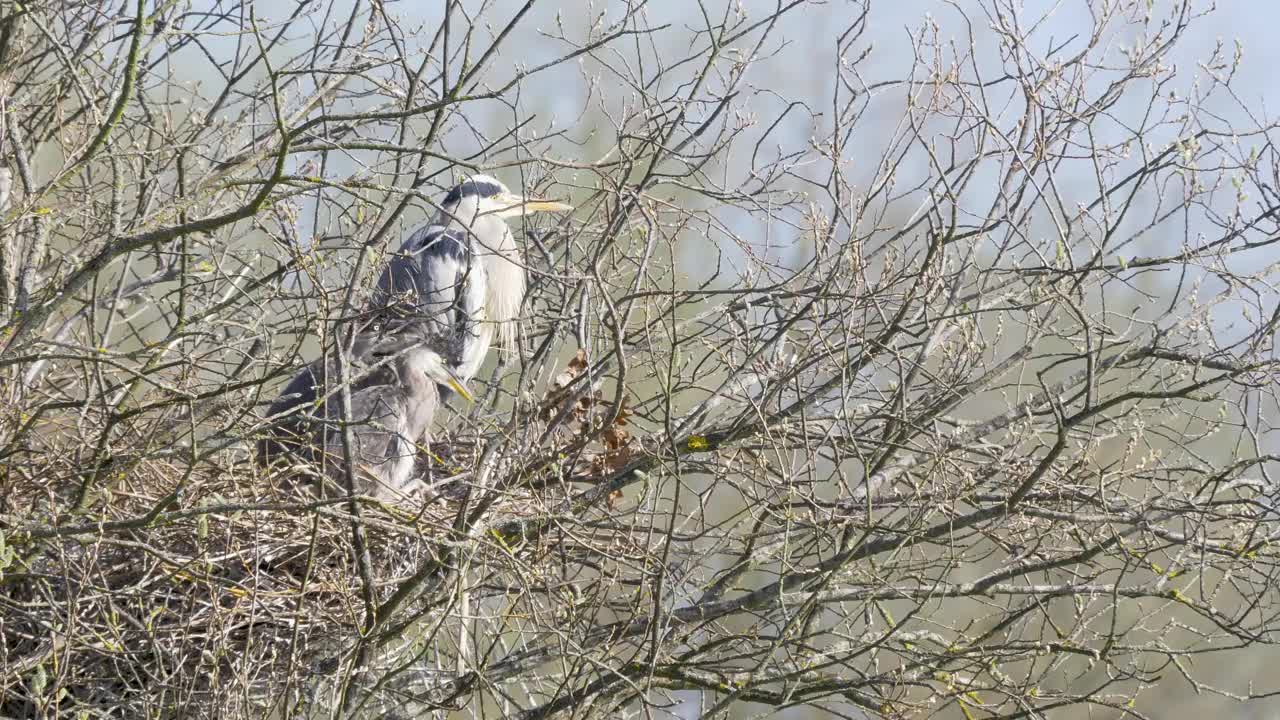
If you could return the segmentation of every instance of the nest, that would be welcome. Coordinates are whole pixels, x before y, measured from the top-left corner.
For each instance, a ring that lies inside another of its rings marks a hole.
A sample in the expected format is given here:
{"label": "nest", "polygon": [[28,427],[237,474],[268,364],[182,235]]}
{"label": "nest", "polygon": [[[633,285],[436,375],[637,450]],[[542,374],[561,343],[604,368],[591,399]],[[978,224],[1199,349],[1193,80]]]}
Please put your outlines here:
{"label": "nest", "polygon": [[[508,452],[492,469],[482,492],[473,491],[485,437],[452,437],[419,453],[420,476],[428,479],[426,493],[394,506],[366,499],[316,497],[299,468],[261,470],[240,452],[223,450],[194,463],[118,454],[85,468],[72,451],[45,446],[6,468],[0,520],[0,717],[233,717],[327,713],[349,687],[386,689],[350,670],[355,664],[372,679],[381,660],[365,656],[370,607],[382,609],[403,587],[413,587],[412,597],[397,599],[392,626],[425,625],[429,630],[377,648],[393,666],[397,650],[412,645],[417,675],[447,686],[459,671],[459,610],[450,594],[467,584],[482,604],[486,591],[500,597],[508,587],[552,585],[539,575],[540,560],[553,555],[558,568],[574,557],[620,558],[644,553],[622,535],[606,529],[538,537],[532,545],[517,531],[525,520],[551,518],[562,512],[573,483],[614,471],[641,451],[626,430],[626,408],[613,409],[596,388],[574,382],[586,364],[580,356],[539,406],[532,409],[547,449],[577,444],[571,454]],[[484,505],[483,529],[455,530],[460,511]],[[456,694],[428,701],[427,707],[462,702]],[[425,567],[432,571],[433,583],[415,582]],[[472,579],[458,580],[460,566]]]}
{"label": "nest", "polygon": [[[5,515],[30,520],[21,526],[5,526],[0,623],[3,645],[0,715],[14,717],[108,713],[124,717],[244,716],[303,702],[325,676],[333,674],[356,643],[367,612],[353,544],[353,519],[346,499],[320,500],[267,476],[245,461],[191,475],[164,463],[143,461],[72,517],[50,517],[47,508],[74,506],[74,497],[50,498],[31,482],[15,486],[8,497],[25,499]],[[454,491],[413,510],[361,502],[359,523],[367,546],[375,600],[438,555],[455,510]]]}

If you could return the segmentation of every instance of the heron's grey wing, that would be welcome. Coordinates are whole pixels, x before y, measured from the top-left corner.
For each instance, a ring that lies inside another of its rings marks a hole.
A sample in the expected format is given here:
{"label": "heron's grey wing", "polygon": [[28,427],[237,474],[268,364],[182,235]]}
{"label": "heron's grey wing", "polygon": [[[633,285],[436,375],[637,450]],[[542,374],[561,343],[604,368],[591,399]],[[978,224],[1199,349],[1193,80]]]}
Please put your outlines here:
{"label": "heron's grey wing", "polygon": [[[394,328],[407,321],[427,321],[435,324],[436,331],[442,331],[451,324],[452,319],[439,314],[452,304],[459,284],[449,264],[458,256],[466,263],[467,246],[464,238],[443,226],[434,224],[422,227],[411,233],[381,272],[366,311],[365,331],[379,325]],[[441,258],[446,261],[445,266],[438,263]]]}
{"label": "heron's grey wing", "polygon": [[264,465],[291,452],[302,453],[304,457],[310,457],[311,431],[302,409],[313,406],[316,400],[320,381],[317,376],[320,366],[318,361],[303,368],[290,382],[267,410],[267,418],[277,418],[269,436],[260,440],[258,444],[258,461]]}
{"label": "heron's grey wing", "polygon": [[[292,453],[305,460],[314,460],[313,448],[317,430],[312,415],[328,417],[330,407],[336,408],[340,404],[327,402],[337,387],[337,368],[335,363],[317,359],[299,371],[267,410],[266,417],[274,419],[269,435],[258,442],[258,461],[265,466],[277,458]],[[370,372],[366,364],[380,359],[371,352],[369,357],[355,358],[349,368],[354,393],[371,386],[383,385],[394,381],[394,371],[384,366]]]}
{"label": "heron's grey wing", "polygon": [[418,229],[407,238],[397,254],[382,272],[366,314],[369,319],[360,330],[357,354],[411,327],[420,335],[437,338],[449,363],[466,379],[471,378],[482,363],[488,348],[485,302],[487,287],[486,275],[465,231],[434,224]]}
{"label": "heron's grey wing", "polygon": [[[438,338],[451,365],[466,368],[478,352],[482,359],[485,350],[480,331],[485,319],[486,277],[482,266],[472,249],[464,231],[432,225],[414,234],[406,244],[405,250],[418,260],[413,288],[419,299],[417,329],[423,334]],[[389,269],[387,273],[401,273],[403,268]]]}
{"label": "heron's grey wing", "polygon": [[422,294],[418,281],[418,255],[413,249],[421,242],[422,236],[430,231],[433,226],[427,226],[413,233],[385,266],[380,274],[365,313],[365,327],[396,323],[401,320],[415,316],[419,311]]}
{"label": "heron's grey wing", "polygon": [[[405,426],[408,413],[404,388],[394,384],[377,384],[354,391],[351,397],[351,458],[357,481],[357,492],[383,498],[392,498],[409,484],[416,456],[415,438],[408,437],[409,430]],[[324,441],[330,475],[340,479],[344,473],[345,456],[343,451],[341,413],[336,402],[328,413]]]}
{"label": "heron's grey wing", "polygon": [[464,379],[470,379],[479,368],[488,349],[488,340],[483,331],[492,329],[486,324],[487,316],[485,304],[488,280],[482,264],[461,230],[446,230],[425,245],[421,261],[420,274],[424,284],[438,290],[430,296],[433,300],[429,310],[447,321],[439,333],[449,362]]}

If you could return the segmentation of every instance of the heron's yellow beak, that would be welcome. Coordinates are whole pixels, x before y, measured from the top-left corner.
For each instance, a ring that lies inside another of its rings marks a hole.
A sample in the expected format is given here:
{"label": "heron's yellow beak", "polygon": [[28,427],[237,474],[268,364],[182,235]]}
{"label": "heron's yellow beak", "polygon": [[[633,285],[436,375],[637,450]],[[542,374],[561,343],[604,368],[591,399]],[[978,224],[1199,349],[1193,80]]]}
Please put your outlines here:
{"label": "heron's yellow beak", "polygon": [[573,206],[557,201],[526,197],[513,193],[502,193],[494,198],[495,202],[504,209],[497,211],[498,217],[516,217],[537,212],[549,212],[574,210]]}
{"label": "heron's yellow beak", "polygon": [[469,402],[474,402],[474,398],[460,378],[458,378],[453,372],[446,370],[447,375],[446,382],[447,386],[449,387]]}

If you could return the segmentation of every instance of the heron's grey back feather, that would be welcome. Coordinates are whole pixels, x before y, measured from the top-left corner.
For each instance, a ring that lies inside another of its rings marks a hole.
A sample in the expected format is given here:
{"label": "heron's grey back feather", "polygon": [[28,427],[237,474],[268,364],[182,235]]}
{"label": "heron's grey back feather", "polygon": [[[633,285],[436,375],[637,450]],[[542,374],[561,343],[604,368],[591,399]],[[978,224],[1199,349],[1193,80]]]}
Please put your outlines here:
{"label": "heron's grey back feather", "polygon": [[367,320],[361,332],[378,334],[395,333],[408,326],[446,339],[450,350],[446,357],[462,379],[474,377],[484,359],[492,332],[486,325],[486,307],[487,277],[482,263],[478,262],[464,231],[435,224],[420,228],[409,236],[380,276],[366,313]]}

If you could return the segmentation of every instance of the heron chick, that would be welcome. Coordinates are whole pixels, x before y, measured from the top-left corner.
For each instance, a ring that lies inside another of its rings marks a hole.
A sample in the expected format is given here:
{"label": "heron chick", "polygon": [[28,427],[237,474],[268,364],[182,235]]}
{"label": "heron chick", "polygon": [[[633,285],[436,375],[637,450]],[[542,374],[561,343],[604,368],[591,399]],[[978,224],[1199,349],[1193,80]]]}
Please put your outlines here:
{"label": "heron chick", "polygon": [[[471,396],[463,381],[452,371],[444,356],[418,333],[411,332],[373,343],[358,339],[347,370],[350,381],[350,456],[356,493],[388,501],[408,495],[421,484],[413,473],[419,442],[425,438],[441,402],[438,386],[446,387],[470,400]],[[345,488],[347,454],[343,442],[344,420],[336,361],[315,361],[300,372],[268,410],[268,417],[284,415],[271,436],[259,442],[258,462],[266,465],[283,455],[321,467],[321,476]],[[300,407],[297,397],[313,398],[307,407]]]}

